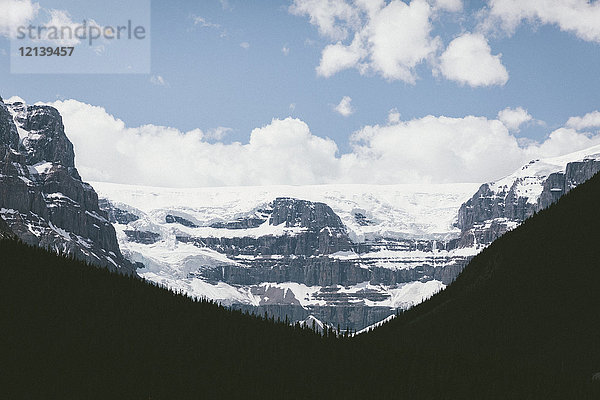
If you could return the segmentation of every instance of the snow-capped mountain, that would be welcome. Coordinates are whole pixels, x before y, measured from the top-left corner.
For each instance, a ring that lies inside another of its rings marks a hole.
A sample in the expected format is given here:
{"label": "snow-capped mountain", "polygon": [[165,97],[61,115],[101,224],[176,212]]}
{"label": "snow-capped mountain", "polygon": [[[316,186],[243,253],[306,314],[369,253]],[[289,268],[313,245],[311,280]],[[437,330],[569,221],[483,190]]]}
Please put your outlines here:
{"label": "snow-capped mountain", "polygon": [[588,179],[599,169],[600,146],[557,158],[534,160],[510,176],[480,186],[469,184],[435,185],[345,185],[238,187],[187,189],[154,188],[93,182],[102,199],[101,203],[116,227],[121,248],[128,258],[146,266],[137,272],[147,279],[196,296],[204,296],[234,307],[296,321],[305,321],[310,316],[324,323],[360,330],[392,315],[397,308],[409,308],[450,284],[473,256],[503,233],[513,228],[534,212],[549,205],[570,189]]}
{"label": "snow-capped mountain", "polygon": [[459,208],[457,227],[463,232],[461,236],[461,245],[466,246],[476,243],[490,243],[508,230],[512,229],[534,213],[549,206],[574,187],[589,179],[600,170],[600,145],[558,157],[531,161],[513,174],[496,181],[483,184],[473,196]]}
{"label": "snow-capped mountain", "polygon": [[135,274],[135,266],[122,256],[117,243],[115,231],[104,213],[99,209],[97,195],[90,185],[82,181],[75,167],[73,146],[65,134],[61,116],[56,109],[46,106],[28,106],[19,101],[6,104],[0,97],[0,221],[0,230],[17,237],[27,243],[53,249],[58,252],[71,255],[91,263],[129,274]]}
{"label": "snow-capped mountain", "polygon": [[117,229],[121,249],[130,260],[143,263],[145,268],[137,271],[142,277],[193,295],[208,297],[229,305],[261,313],[267,312],[283,319],[301,321],[312,315],[331,325],[360,329],[393,314],[398,307],[407,308],[430,296],[452,281],[472,256],[478,251],[476,247],[458,248],[459,229],[455,225],[458,208],[478,186],[471,184],[446,185],[346,185],[239,187],[176,189],[132,186],[95,182],[94,186],[102,198],[101,203]]}
{"label": "snow-capped mountain", "polygon": [[0,101],[0,238],[16,236],[27,243],[47,247],[104,267],[127,273],[137,273],[144,278],[192,295],[210,298],[230,306],[293,321],[313,321],[358,331],[393,315],[398,308],[405,309],[424,300],[452,282],[471,258],[496,238],[600,171],[600,145],[558,158],[534,160],[506,178],[484,184],[410,185],[338,185],[237,187],[182,189],[144,187],[95,182],[92,186],[82,181],[75,167],[73,146],[65,134],[60,115],[53,107]]}

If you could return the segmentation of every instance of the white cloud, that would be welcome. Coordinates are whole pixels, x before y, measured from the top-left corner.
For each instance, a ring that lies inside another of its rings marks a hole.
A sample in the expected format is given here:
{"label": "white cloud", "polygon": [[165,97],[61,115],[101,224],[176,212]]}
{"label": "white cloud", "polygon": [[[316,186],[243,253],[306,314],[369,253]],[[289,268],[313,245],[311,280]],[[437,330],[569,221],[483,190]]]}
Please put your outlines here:
{"label": "white cloud", "polygon": [[348,26],[357,22],[358,18],[357,11],[343,0],[294,0],[292,4],[289,8],[290,13],[301,16],[305,15],[309,16],[310,23],[317,26],[320,34],[328,37],[334,40],[341,40],[346,38],[349,30]]}
{"label": "white cloud", "polygon": [[451,41],[447,48],[441,56],[440,61],[439,69],[443,76],[450,80],[456,81],[462,84],[467,84],[473,87],[500,85],[504,85],[508,80],[508,72],[501,62],[501,54],[495,55],[491,55],[491,49],[486,39],[483,35],[476,33],[465,33]]}
{"label": "white cloud", "polygon": [[594,111],[584,115],[583,117],[572,117],[567,120],[566,126],[572,128],[579,130],[591,128],[600,128],[600,111]]}
{"label": "white cloud", "polygon": [[28,0],[0,0],[0,27],[0,36],[13,37],[18,33],[16,31],[19,26],[25,26],[37,16],[40,8],[39,3]]}
{"label": "white cloud", "polygon": [[[593,135],[576,131],[575,129],[563,127],[553,131],[543,143],[533,146],[533,152],[528,148],[525,149],[533,154],[539,154],[544,157],[554,157],[600,144],[600,135]],[[537,158],[541,157],[536,155]]]}
{"label": "white cloud", "polygon": [[[352,5],[342,0],[322,2],[315,0],[295,0],[289,10],[295,15],[308,15],[310,22],[318,27],[320,34],[334,41],[323,49],[320,63],[316,70],[319,76],[329,77],[344,69],[355,68],[362,74],[370,72],[377,73],[389,80],[401,80],[413,84],[416,80],[415,67],[433,57],[440,45],[440,38],[431,36],[432,27],[431,20],[435,11],[426,0],[412,0],[409,5],[400,0],[393,0],[388,3],[381,1],[356,0]],[[456,1],[443,1],[442,7],[456,7]],[[351,44],[344,44],[343,40],[348,37],[353,32]]]}
{"label": "white cloud", "polygon": [[354,110],[351,104],[351,97],[348,96],[344,96],[341,100],[339,104],[334,107],[334,110],[341,115],[345,117],[347,117],[354,113]]}
{"label": "white cloud", "polygon": [[318,75],[328,78],[343,70],[355,67],[358,65],[360,60],[366,55],[366,51],[361,47],[358,40],[356,40],[349,46],[344,45],[340,42],[334,44],[330,44],[323,49],[320,63],[316,70]]}
{"label": "white cloud", "polygon": [[167,81],[160,75],[152,75],[150,78],[150,82],[153,84],[158,86],[169,87],[169,85]]}
{"label": "white cloud", "polygon": [[240,43],[240,47],[242,47],[244,49],[248,49],[250,48],[250,44],[247,42],[242,42]]}
{"label": "white cloud", "polygon": [[296,107],[296,103],[291,103],[288,108],[289,108],[289,110],[290,112],[294,112]]}
{"label": "white cloud", "polygon": [[400,120],[401,115],[397,109],[395,108],[393,109],[391,109],[388,114],[388,123],[391,124],[395,124],[401,121]]}
{"label": "white cloud", "polygon": [[225,138],[226,135],[233,131],[231,128],[219,126],[219,127],[212,129],[209,130],[203,133],[202,137],[205,139],[219,141]]}
{"label": "white cloud", "polygon": [[356,181],[365,182],[389,183],[398,181],[411,182],[429,181],[434,182],[483,182],[499,178],[514,171],[531,159],[557,156],[600,144],[600,135],[592,136],[565,129],[555,131],[542,143],[532,142],[524,147],[500,120],[490,120],[483,117],[468,116],[461,118],[427,116],[422,118],[383,125],[367,126],[352,135],[353,153],[342,156],[346,168],[345,173]]}
{"label": "white cloud", "polygon": [[561,30],[573,33],[580,38],[587,41],[600,42],[600,2],[596,1],[592,2],[585,0],[490,0],[486,19],[482,27],[491,31],[500,24],[507,33],[512,34],[524,19],[531,23],[552,24],[558,26]]}
{"label": "white cloud", "polygon": [[75,146],[77,166],[84,179],[147,185],[185,187],[234,185],[349,183],[482,182],[495,179],[512,172],[531,159],[561,155],[600,143],[600,136],[581,133],[572,128],[563,128],[553,131],[543,143],[520,142],[500,120],[471,116],[456,118],[429,116],[406,121],[394,116],[384,125],[366,126],[353,134],[351,139],[352,151],[339,156],[336,142],[312,134],[305,122],[295,118],[275,119],[265,126],[253,130],[247,143],[232,142],[228,144],[218,141],[227,128],[217,128],[214,132],[197,129],[185,132],[170,127],[147,125],[131,128],[102,108],[71,100],[53,102],[61,113],[67,134]]}
{"label": "white cloud", "polygon": [[222,26],[219,24],[213,23],[207,20],[203,17],[191,14],[193,15],[190,16],[195,26],[196,25],[197,25],[201,27],[214,28],[218,29]]}
{"label": "white cloud", "polygon": [[333,141],[312,135],[305,123],[297,119],[289,118],[282,120],[274,119],[269,125],[252,130],[248,144],[236,142],[229,144],[207,142],[207,133],[199,129],[183,132],[174,128],[151,125],[129,128],[120,120],[107,113],[106,109],[71,100],[52,103],[61,113],[67,134],[74,144],[78,169],[85,179],[137,184],[181,187],[235,185],[290,184],[317,183],[324,181],[334,181],[339,175],[339,161],[336,157],[337,147]]}
{"label": "white cloud", "polygon": [[[74,32],[82,24],[72,21],[70,14],[64,10],[51,9],[47,11],[50,15],[50,19],[44,25],[47,27],[54,27],[62,31],[62,27],[69,27],[70,32]],[[49,29],[42,35],[41,39],[47,41],[64,46],[74,46],[80,43],[80,41],[74,33],[72,36],[65,32],[65,36],[53,35]],[[93,20],[88,22],[89,26],[94,26],[99,29],[103,29]]]}
{"label": "white cloud", "polygon": [[532,121],[534,119],[526,110],[521,107],[519,107],[512,109],[509,107],[498,113],[498,119],[511,131],[518,132],[522,124]]}
{"label": "white cloud", "polygon": [[289,55],[290,50],[288,46],[286,45],[284,45],[281,50],[282,52],[285,56]]}
{"label": "white cloud", "polygon": [[385,78],[402,80],[413,84],[416,79],[414,70],[417,65],[424,61],[436,51],[439,45],[439,39],[429,36],[432,29],[430,18],[432,11],[430,6],[424,1],[414,0],[408,5],[400,1],[396,0],[391,2],[372,17],[366,28],[367,40],[371,47],[371,67]]}
{"label": "white cloud", "polygon": [[435,0],[434,3],[434,8],[437,9],[446,11],[451,12],[457,12],[462,11],[463,7],[463,5],[462,0]]}

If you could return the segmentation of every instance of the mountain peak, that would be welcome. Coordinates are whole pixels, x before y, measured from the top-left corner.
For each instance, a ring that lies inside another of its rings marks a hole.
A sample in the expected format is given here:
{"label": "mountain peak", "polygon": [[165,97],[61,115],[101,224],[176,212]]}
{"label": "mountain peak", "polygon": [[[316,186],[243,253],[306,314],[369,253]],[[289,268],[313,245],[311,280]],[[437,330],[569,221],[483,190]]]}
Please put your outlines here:
{"label": "mountain peak", "polygon": [[89,184],[83,182],[75,167],[73,146],[65,133],[61,115],[55,108],[44,105],[27,106],[21,101],[9,101],[0,103],[0,216],[20,239],[29,244],[52,248],[90,262],[127,273],[134,273],[135,266],[123,258],[117,243],[115,230],[99,207],[97,194]]}
{"label": "mountain peak", "polygon": [[28,164],[35,164],[45,162],[57,163],[68,168],[75,168],[74,160],[75,156],[73,146],[65,133],[61,115],[54,107],[43,105],[28,106],[21,101],[7,102],[6,110],[10,113],[13,125],[19,137],[18,151],[25,153]]}

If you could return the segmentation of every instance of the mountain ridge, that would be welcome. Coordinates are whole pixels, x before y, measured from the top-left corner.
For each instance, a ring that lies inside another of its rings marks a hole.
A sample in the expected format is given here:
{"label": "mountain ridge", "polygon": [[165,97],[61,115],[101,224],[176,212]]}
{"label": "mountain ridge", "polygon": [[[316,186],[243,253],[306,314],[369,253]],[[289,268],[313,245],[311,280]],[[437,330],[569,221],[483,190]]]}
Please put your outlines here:
{"label": "mountain ridge", "polygon": [[0,347],[10,367],[6,372],[9,384],[0,388],[5,397],[116,398],[196,398],[200,395],[217,398],[258,397],[313,398],[319,396],[342,398],[463,398],[595,399],[600,392],[600,385],[593,380],[600,364],[598,342],[600,292],[596,289],[600,274],[600,251],[596,234],[600,221],[596,200],[600,197],[600,173],[545,210],[539,212],[480,252],[450,287],[371,332],[349,339],[317,336],[305,330],[255,319],[159,288],[144,281],[85,266],[79,262],[11,241],[0,241],[0,248],[6,262],[0,264],[0,314],[6,323]]}
{"label": "mountain ridge", "polygon": [[20,239],[28,243],[50,248],[62,253],[71,254],[80,259],[134,275],[136,267],[122,256],[116,238],[115,230],[99,207],[97,194],[90,185],[82,181],[74,163],[75,157],[73,146],[65,134],[61,116],[55,108],[41,105],[28,106],[20,102],[6,104],[2,101],[0,105],[0,217]]}

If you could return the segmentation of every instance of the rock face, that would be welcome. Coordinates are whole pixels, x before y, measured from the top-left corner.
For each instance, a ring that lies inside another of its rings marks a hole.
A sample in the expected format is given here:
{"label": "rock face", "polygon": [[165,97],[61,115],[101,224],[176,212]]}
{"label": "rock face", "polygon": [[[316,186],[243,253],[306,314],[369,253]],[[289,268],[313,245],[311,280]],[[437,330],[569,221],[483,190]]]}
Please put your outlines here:
{"label": "rock face", "polygon": [[470,260],[469,256],[437,257],[433,256],[418,260],[412,266],[408,265],[404,268],[392,269],[377,266],[377,261],[341,260],[322,256],[313,258],[307,258],[255,259],[242,265],[230,264],[218,266],[206,266],[196,274],[211,283],[224,282],[234,285],[257,285],[264,282],[282,283],[289,282],[299,283],[308,286],[342,286],[346,287],[368,282],[374,285],[393,285],[418,281],[423,282],[431,280],[436,280],[446,284],[451,283]]}
{"label": "rock face", "polygon": [[281,197],[274,200],[272,206],[271,217],[268,224],[275,225],[279,225],[284,223],[286,227],[299,227],[306,228],[312,231],[318,231],[324,228],[330,228],[345,232],[345,228],[339,216],[327,205],[323,203],[290,198],[285,198]]}
{"label": "rock face", "polygon": [[[564,157],[559,160],[533,160],[516,173],[497,182],[483,184],[473,196],[459,208],[457,225],[462,231],[460,246],[466,246],[475,243],[489,244],[508,230],[512,229],[536,212],[548,207],[573,188],[589,179],[600,170],[600,154],[594,152],[600,149],[595,147],[588,151],[593,154],[584,155],[580,152]],[[570,162],[569,158],[576,159]]]}
{"label": "rock face", "polygon": [[[465,252],[458,248],[458,237],[442,240],[373,236],[360,242],[354,241],[341,217],[327,203],[290,197],[274,197],[266,203],[259,203],[245,212],[215,221],[214,215],[224,215],[224,206],[220,203],[208,209],[194,202],[183,202],[181,207],[167,207],[142,211],[127,203],[127,198],[113,198],[102,200],[101,205],[115,224],[124,253],[132,260],[143,262],[147,267],[138,271],[145,278],[175,288],[182,289],[193,295],[209,297],[232,307],[293,322],[313,317],[331,326],[358,331],[423,300],[452,282],[476,251],[472,249]],[[380,217],[366,210],[358,211],[351,207],[345,217],[368,229],[381,221]],[[140,199],[140,190],[137,186],[135,198]]]}
{"label": "rock face", "polygon": [[4,221],[4,220],[1,215],[0,218],[0,239],[5,239],[14,238],[15,236],[8,224]]}
{"label": "rock face", "polygon": [[116,238],[116,233],[107,216],[99,207],[97,194],[90,185],[82,181],[75,167],[73,146],[65,134],[62,119],[57,110],[48,106],[28,106],[20,102],[9,104],[0,101],[0,215],[14,233],[24,242],[53,249],[64,254],[68,254],[85,261],[127,274],[135,274],[135,266],[122,256]]}

